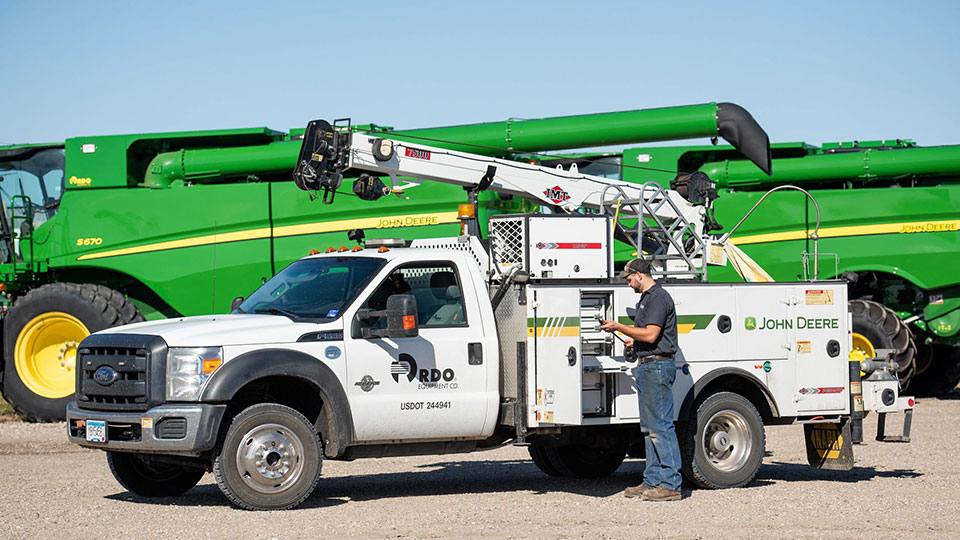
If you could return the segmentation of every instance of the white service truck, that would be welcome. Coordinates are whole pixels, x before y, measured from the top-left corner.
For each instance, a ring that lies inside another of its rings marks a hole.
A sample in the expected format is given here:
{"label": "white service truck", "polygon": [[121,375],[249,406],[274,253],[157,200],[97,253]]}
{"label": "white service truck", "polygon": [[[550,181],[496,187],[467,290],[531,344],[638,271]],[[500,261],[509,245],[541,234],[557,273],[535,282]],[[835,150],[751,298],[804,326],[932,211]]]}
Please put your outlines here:
{"label": "white service truck", "polygon": [[[520,195],[554,208],[555,214],[495,216],[486,241],[473,234],[430,240],[381,239],[312,255],[291,264],[243,301],[232,314],[171,319],[112,328],[89,336],[79,345],[77,399],[67,407],[68,439],[83,446],[104,449],[115,478],[131,492],[145,496],[177,495],[191,489],[209,469],[228,500],[245,509],[290,509],[309,496],[318,482],[322,460],[466,452],[514,444],[527,445],[534,463],[548,475],[600,478],[615,471],[627,455],[642,457],[643,441],[635,376],[639,367],[618,337],[599,330],[600,319],[631,321],[638,295],[614,275],[612,243],[623,215],[639,218],[631,241],[659,244],[651,260],[676,303],[680,349],[674,394],[685,478],[702,487],[740,487],[755,478],[764,454],[764,424],[805,424],[812,465],[852,466],[850,429],[861,411],[912,412],[913,400],[899,395],[899,384],[884,363],[851,355],[851,324],[844,281],[749,284],[703,284],[706,244],[701,234],[704,209],[673,192],[536,166],[381,139],[315,122],[309,125],[295,178],[305,189],[336,190],[348,168],[382,175],[444,181]],[[473,205],[462,210],[468,231]],[[871,376],[860,380],[860,359]],[[566,213],[585,207],[595,213]]]}

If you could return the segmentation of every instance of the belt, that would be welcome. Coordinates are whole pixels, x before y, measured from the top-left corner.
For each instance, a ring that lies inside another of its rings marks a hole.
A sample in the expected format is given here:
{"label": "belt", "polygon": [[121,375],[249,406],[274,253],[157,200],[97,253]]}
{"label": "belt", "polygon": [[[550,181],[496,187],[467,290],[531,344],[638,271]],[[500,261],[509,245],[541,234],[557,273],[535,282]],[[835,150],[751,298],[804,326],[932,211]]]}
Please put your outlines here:
{"label": "belt", "polygon": [[649,356],[641,357],[639,360],[639,364],[642,364],[655,361],[668,360],[673,360],[674,357],[672,356],[651,355]]}

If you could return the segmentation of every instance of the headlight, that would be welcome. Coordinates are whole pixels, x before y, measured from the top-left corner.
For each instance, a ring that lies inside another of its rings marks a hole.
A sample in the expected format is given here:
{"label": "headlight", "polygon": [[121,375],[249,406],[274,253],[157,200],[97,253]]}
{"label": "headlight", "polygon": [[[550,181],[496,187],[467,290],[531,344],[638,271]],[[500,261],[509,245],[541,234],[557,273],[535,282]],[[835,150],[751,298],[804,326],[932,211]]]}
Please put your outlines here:
{"label": "headlight", "polygon": [[166,363],[167,371],[166,399],[172,401],[191,401],[199,399],[200,391],[203,384],[222,362],[222,348],[182,348],[177,347],[169,349]]}

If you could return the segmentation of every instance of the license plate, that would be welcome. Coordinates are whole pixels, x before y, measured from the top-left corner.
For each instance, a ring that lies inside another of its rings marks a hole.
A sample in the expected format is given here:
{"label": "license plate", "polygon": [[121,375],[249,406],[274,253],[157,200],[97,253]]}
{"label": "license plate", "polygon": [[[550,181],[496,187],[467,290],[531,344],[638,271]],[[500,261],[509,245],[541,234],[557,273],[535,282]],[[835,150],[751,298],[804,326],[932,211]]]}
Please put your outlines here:
{"label": "license plate", "polygon": [[107,429],[105,421],[97,420],[86,420],[86,440],[90,442],[98,442],[102,443],[107,442]]}

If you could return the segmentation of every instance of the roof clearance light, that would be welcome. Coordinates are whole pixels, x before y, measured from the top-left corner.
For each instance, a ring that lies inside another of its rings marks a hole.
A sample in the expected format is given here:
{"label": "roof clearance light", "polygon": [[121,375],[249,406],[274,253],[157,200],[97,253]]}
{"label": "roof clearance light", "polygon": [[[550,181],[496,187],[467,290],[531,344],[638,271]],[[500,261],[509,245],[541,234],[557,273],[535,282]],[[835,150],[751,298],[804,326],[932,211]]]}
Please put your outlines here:
{"label": "roof clearance light", "polygon": [[327,253],[331,253],[336,251],[336,249],[332,247],[327,247],[324,252]]}
{"label": "roof clearance light", "polygon": [[358,252],[363,250],[363,248],[362,247],[358,245],[359,246],[354,246],[351,251],[354,252]]}
{"label": "roof clearance light", "polygon": [[458,219],[462,220],[473,219],[475,216],[475,209],[474,205],[470,204],[459,204],[458,207]]}
{"label": "roof clearance light", "polygon": [[380,246],[378,249],[378,253],[384,253],[389,251],[389,248],[385,246]]}
{"label": "roof clearance light", "polygon": [[340,252],[344,252],[349,251],[349,248],[345,247],[347,246],[342,246],[336,251]]}
{"label": "roof clearance light", "polygon": [[407,244],[406,240],[402,238],[382,238],[380,239],[370,239],[365,242],[365,246],[369,248],[377,248],[382,246],[399,248],[400,247],[405,247]]}
{"label": "roof clearance light", "polygon": [[308,254],[311,255],[315,255],[320,253],[320,251],[316,249],[311,249]]}

